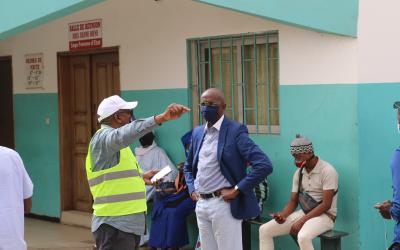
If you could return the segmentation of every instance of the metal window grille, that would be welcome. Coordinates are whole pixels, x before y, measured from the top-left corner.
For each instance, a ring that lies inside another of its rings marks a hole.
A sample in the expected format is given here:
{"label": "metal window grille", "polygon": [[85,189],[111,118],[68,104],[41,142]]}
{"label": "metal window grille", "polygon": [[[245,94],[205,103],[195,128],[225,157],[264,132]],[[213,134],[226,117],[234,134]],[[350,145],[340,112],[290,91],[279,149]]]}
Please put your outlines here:
{"label": "metal window grille", "polygon": [[188,65],[188,79],[193,113],[192,118],[194,127],[203,122],[198,106],[201,94],[205,89],[213,87],[219,88],[224,92],[227,106],[225,115],[232,119],[247,125],[250,133],[257,133],[278,134],[280,130],[279,125],[279,77],[278,32],[267,32],[263,33],[251,33],[235,35],[189,39],[187,43]]}

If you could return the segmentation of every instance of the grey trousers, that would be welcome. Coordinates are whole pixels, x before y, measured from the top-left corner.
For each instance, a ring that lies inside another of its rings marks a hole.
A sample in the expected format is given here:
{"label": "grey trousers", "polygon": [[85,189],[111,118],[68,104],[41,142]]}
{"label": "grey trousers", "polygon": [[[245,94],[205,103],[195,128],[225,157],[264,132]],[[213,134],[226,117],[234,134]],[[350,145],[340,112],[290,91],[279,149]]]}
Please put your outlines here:
{"label": "grey trousers", "polygon": [[140,236],[132,233],[127,233],[120,230],[107,224],[103,224],[93,233],[96,244],[96,249],[99,250],[136,250],[139,248]]}

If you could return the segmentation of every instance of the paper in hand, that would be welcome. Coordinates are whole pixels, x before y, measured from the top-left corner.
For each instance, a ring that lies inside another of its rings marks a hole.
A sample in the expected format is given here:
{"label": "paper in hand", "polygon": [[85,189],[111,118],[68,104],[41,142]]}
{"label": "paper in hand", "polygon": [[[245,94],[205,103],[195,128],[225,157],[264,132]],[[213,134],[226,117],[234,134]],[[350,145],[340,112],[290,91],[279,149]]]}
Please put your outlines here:
{"label": "paper in hand", "polygon": [[155,182],[161,179],[170,173],[172,170],[169,165],[167,165],[156,174],[152,177],[150,181],[153,182]]}

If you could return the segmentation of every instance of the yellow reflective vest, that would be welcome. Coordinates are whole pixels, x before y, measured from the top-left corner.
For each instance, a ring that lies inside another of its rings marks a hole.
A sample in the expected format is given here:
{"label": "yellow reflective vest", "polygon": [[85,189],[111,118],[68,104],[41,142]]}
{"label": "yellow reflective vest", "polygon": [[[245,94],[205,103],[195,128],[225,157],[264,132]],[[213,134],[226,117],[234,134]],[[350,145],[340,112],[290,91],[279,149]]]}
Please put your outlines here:
{"label": "yellow reflective vest", "polygon": [[118,164],[110,168],[94,172],[92,171],[93,165],[91,150],[91,146],[90,144],[86,160],[86,172],[89,185],[93,198],[93,208],[95,216],[119,216],[143,212],[147,212],[146,197],[146,191],[145,184],[142,178],[143,172],[139,166],[137,161],[130,148],[128,147],[120,150],[120,160]]}

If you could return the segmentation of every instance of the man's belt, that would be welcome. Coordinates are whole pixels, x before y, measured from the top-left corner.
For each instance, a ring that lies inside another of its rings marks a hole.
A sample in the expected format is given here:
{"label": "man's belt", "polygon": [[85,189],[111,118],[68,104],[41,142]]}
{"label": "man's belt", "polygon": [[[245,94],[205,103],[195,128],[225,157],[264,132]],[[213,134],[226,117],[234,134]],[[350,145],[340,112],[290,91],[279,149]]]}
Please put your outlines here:
{"label": "man's belt", "polygon": [[204,199],[208,199],[216,197],[219,197],[221,194],[221,190],[217,190],[217,191],[211,193],[199,194],[200,198]]}

